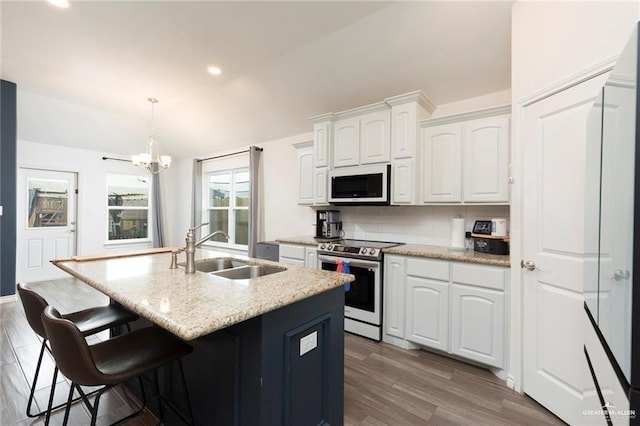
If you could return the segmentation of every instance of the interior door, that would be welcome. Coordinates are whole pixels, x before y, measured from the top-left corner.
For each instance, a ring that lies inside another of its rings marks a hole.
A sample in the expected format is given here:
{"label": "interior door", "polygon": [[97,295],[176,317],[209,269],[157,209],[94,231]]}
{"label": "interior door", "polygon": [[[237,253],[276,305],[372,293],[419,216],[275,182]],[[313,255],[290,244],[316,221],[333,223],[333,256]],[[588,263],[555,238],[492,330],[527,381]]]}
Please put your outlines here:
{"label": "interior door", "polygon": [[584,374],[583,333],[582,325],[583,305],[583,281],[588,265],[596,263],[598,247],[593,229],[587,229],[584,212],[588,208],[587,185],[587,175],[598,171],[586,169],[586,119],[606,76],[601,75],[529,105],[523,109],[523,207],[522,211],[523,261],[522,279],[523,289],[523,390],[569,424],[583,424],[582,399]]}
{"label": "interior door", "polygon": [[18,177],[17,214],[18,239],[17,246],[17,281],[29,282],[60,278],[68,275],[51,264],[50,259],[67,258],[76,254],[76,223],[77,173],[24,168],[20,168]]}

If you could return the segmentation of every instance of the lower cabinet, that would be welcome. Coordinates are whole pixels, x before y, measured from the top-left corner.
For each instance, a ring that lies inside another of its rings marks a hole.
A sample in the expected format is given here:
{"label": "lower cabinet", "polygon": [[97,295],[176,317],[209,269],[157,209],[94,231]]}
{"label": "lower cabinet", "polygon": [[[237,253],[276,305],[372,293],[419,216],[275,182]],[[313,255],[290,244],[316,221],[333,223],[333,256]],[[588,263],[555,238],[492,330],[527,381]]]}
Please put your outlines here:
{"label": "lower cabinet", "polygon": [[[506,341],[505,285],[509,275],[509,268],[393,255],[386,255],[385,260],[385,310],[384,327],[386,335],[426,347],[449,353],[493,367],[504,368]],[[391,338],[390,343],[398,343]]]}
{"label": "lower cabinet", "polygon": [[292,265],[303,266],[311,268],[318,268],[317,255],[317,249],[314,247],[310,247],[302,245],[292,244],[280,244],[279,251],[279,262]]}

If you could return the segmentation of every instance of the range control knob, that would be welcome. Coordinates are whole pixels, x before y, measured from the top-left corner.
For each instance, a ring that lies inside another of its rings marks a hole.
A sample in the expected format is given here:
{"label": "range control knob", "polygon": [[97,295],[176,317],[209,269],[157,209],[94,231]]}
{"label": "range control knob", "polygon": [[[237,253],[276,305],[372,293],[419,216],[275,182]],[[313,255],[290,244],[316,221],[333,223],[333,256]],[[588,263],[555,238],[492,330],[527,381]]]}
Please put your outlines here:
{"label": "range control knob", "polygon": [[365,248],[361,248],[360,250],[360,254],[365,255],[367,253],[367,249]]}
{"label": "range control knob", "polygon": [[326,246],[325,244],[321,244],[320,247],[321,250],[324,250]]}
{"label": "range control knob", "polygon": [[332,244],[328,244],[327,249],[327,250],[332,251],[334,246]]}
{"label": "range control knob", "polygon": [[372,248],[369,250],[369,252],[372,256],[373,255],[376,253],[376,249]]}

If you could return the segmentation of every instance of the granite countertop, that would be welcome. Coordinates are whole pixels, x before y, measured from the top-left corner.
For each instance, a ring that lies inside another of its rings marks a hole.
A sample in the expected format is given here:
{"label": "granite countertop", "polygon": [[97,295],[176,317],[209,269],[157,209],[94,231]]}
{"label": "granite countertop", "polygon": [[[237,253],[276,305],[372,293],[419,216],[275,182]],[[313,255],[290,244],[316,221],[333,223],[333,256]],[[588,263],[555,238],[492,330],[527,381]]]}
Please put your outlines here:
{"label": "granite countertop", "polygon": [[[206,257],[228,257],[247,260],[252,264],[287,267],[286,271],[247,280],[232,280],[198,271],[194,274],[185,274],[183,269],[169,269],[171,253],[163,253],[86,261],[65,260],[53,261],[58,267],[103,293],[127,308],[187,341],[197,338],[340,286],[354,279],[352,275],[282,264],[221,253],[217,256]],[[184,262],[184,253],[178,259]]]}
{"label": "granite countertop", "polygon": [[510,267],[510,259],[509,255],[495,255],[482,253],[471,250],[463,251],[451,251],[447,247],[411,244],[404,245],[383,249],[383,253],[402,255],[431,258],[481,264],[499,266]]}

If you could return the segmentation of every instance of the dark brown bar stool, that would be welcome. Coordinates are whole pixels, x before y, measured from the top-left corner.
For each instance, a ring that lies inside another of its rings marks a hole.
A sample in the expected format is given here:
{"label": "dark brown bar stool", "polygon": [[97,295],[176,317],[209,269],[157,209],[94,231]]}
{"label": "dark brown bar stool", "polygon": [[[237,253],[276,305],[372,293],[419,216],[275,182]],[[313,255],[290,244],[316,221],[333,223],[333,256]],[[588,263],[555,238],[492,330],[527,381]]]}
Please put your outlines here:
{"label": "dark brown bar stool", "polygon": [[[157,379],[155,383],[156,395],[160,401],[160,407],[164,403],[178,414],[185,423],[193,424],[193,417],[181,357],[192,352],[193,348],[189,345],[166,331],[157,327],[147,327],[89,346],[77,326],[72,322],[63,318],[53,307],[47,307],[42,314],[42,321],[46,331],[57,366],[64,375],[72,381],[67,404],[63,425],[67,425],[74,389],[78,390],[85,404],[91,413],[91,426],[95,425],[97,417],[100,398],[107,389],[137,377],[142,393],[142,407],[134,413],[119,420],[115,424],[134,417],[141,413],[147,403],[141,375],[153,371],[155,375],[158,368],[177,360],[179,365],[190,417],[189,420],[174,406],[159,394]],[[95,401],[92,407],[80,386],[105,386],[96,393]],[[164,415],[161,407],[161,422]]]}
{"label": "dark brown bar stool", "polygon": [[[51,353],[51,351],[47,345],[47,338],[41,318],[42,313],[48,305],[47,301],[25,283],[18,283],[17,290],[25,312],[28,323],[35,333],[42,338],[42,344],[28,401],[26,413],[30,417],[35,417],[47,414],[46,424],[48,424],[49,412],[63,407],[65,403],[52,407],[58,370],[56,365],[54,372],[49,401],[48,408],[38,413],[31,413],[31,408],[33,401],[37,382],[44,354],[45,348]],[[125,325],[130,332],[130,327],[128,323],[137,320],[138,316],[117,305],[105,305],[68,314],[63,317],[75,323],[83,336],[89,336],[116,326]]]}

